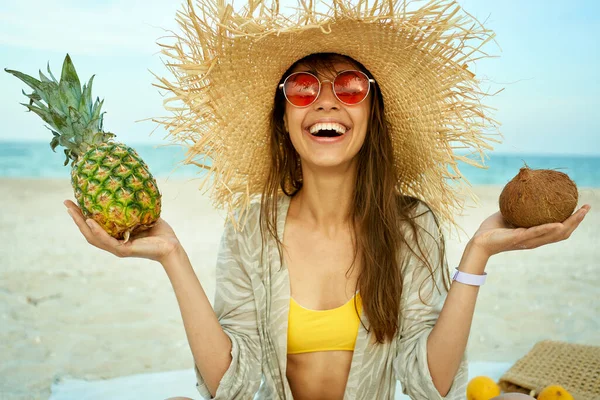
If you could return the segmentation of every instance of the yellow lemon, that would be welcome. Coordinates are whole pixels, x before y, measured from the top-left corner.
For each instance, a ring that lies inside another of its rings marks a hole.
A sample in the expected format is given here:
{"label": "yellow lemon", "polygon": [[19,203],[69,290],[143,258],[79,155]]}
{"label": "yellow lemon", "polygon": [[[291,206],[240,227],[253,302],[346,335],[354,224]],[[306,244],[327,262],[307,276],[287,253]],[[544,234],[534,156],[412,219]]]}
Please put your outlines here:
{"label": "yellow lemon", "polygon": [[489,400],[496,396],[500,396],[501,392],[499,387],[494,380],[489,377],[485,376],[477,376],[470,380],[467,386],[467,400]]}
{"label": "yellow lemon", "polygon": [[573,396],[569,393],[566,389],[559,385],[551,385],[544,388],[539,394],[537,398],[539,400],[574,400]]}

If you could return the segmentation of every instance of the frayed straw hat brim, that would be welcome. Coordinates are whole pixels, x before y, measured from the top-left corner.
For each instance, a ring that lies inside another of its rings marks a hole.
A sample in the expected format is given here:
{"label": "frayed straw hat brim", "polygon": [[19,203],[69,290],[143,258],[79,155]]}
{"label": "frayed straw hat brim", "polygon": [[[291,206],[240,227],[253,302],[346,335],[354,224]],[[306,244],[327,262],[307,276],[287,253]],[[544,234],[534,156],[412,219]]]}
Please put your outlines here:
{"label": "frayed straw hat brim", "polygon": [[[210,171],[201,186],[211,190],[215,206],[226,208],[233,219],[233,210],[239,210],[235,222],[242,226],[245,209],[253,196],[262,193],[269,166],[270,121],[277,84],[286,70],[296,61],[310,54],[328,52],[343,54],[361,62],[373,75],[383,95],[386,121],[390,124],[396,164],[400,178],[398,188],[401,193],[417,197],[427,202],[443,221],[453,223],[455,213],[462,208],[464,195],[471,193],[458,165],[459,161],[480,167],[492,143],[498,141],[497,123],[489,115],[491,110],[481,102],[488,95],[480,90],[480,83],[468,68],[472,62],[488,56],[481,48],[495,36],[452,1],[431,1],[410,12],[403,1],[394,0],[377,2],[333,0],[327,13],[318,13],[314,4],[299,0],[296,14],[292,17],[279,13],[279,2],[250,1],[245,10],[238,13],[230,6],[216,0],[204,0],[194,6],[191,0],[177,16],[181,32],[177,33],[172,44],[160,44],[168,60],[166,64],[173,76],[159,79],[158,86],[169,92],[165,105],[174,115],[155,120],[164,125],[173,139],[189,147],[185,163],[197,165]],[[458,148],[468,151],[469,156],[453,153]]]}

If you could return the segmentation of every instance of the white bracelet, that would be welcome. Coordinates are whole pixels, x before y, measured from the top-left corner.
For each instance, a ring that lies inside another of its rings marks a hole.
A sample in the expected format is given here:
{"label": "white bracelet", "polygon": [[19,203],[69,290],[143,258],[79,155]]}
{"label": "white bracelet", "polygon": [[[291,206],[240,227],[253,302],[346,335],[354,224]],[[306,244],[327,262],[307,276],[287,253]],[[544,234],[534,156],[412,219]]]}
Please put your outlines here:
{"label": "white bracelet", "polygon": [[478,275],[467,273],[459,271],[457,267],[452,277],[453,282],[455,280],[461,283],[470,285],[475,286],[480,286],[484,284],[487,276],[487,273],[484,272],[483,275]]}

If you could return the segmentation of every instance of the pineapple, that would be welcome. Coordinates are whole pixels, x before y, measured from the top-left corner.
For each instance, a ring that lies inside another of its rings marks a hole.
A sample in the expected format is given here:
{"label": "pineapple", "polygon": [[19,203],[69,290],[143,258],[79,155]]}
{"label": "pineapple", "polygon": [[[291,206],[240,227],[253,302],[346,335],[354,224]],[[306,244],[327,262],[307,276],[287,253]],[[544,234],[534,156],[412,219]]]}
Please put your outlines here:
{"label": "pineapple", "polygon": [[103,115],[100,110],[104,102],[97,99],[93,104],[91,94],[93,75],[83,89],[68,53],[63,64],[60,82],[55,79],[48,66],[49,78],[40,71],[40,80],[16,71],[5,69],[35,90],[30,94],[25,94],[30,100],[25,106],[39,116],[49,125],[54,136],[50,144],[53,151],[59,146],[63,146],[66,157],[65,166],[71,161],[71,181],[77,201],[85,217],[94,219],[112,236],[127,242],[131,234],[147,229],[153,226],[160,216],[161,206],[161,196],[156,183],[147,166],[134,149],[124,144],[112,141],[114,134],[102,131]]}

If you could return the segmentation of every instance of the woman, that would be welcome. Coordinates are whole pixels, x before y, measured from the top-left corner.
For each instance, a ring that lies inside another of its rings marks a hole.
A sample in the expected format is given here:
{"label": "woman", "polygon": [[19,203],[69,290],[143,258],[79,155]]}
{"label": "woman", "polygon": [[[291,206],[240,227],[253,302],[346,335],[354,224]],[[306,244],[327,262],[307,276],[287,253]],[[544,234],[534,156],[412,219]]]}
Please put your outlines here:
{"label": "woman", "polygon": [[[199,392],[205,397],[227,399],[272,398],[317,399],[393,399],[396,379],[400,381],[404,392],[414,399],[460,399],[465,397],[467,374],[465,351],[478,290],[485,277],[487,259],[500,252],[535,247],[567,238],[590,208],[586,205],[563,223],[524,229],[510,229],[497,213],[485,220],[467,245],[451,284],[438,222],[432,208],[444,213],[450,205],[440,200],[444,195],[419,177],[432,172],[424,166],[444,148],[425,146],[418,152],[399,152],[397,148],[414,148],[440,137],[440,128],[430,129],[423,123],[411,122],[429,113],[425,102],[401,125],[395,110],[402,109],[389,75],[374,72],[357,59],[331,52],[302,50],[310,53],[294,60],[283,73],[269,75],[270,88],[218,91],[219,70],[211,72],[213,99],[222,108],[189,116],[188,124],[197,123],[198,116],[225,115],[220,126],[211,125],[212,133],[222,131],[220,139],[235,141],[235,130],[242,124],[261,123],[258,98],[263,91],[274,95],[268,108],[268,129],[245,128],[246,138],[235,149],[250,147],[251,162],[240,162],[237,167],[266,163],[269,173],[256,172],[262,177],[260,197],[245,207],[226,225],[217,262],[217,287],[214,312],[175,233],[164,220],[125,244],[109,237],[93,220],[85,220],[73,202],[64,202],[83,235],[93,245],[121,257],[143,257],[162,263],[177,297],[196,368]],[[253,143],[266,133],[268,157],[255,158],[261,146]],[[196,148],[215,147],[215,136],[196,141]],[[260,44],[267,54],[272,36],[260,36]],[[229,95],[237,113],[229,112],[222,99]],[[233,163],[237,159],[221,154],[213,160]],[[507,394],[496,399],[530,398],[524,395]],[[191,110],[199,103],[189,97],[184,100]],[[208,21],[195,16],[190,8],[189,22]],[[239,86],[243,78],[230,78],[226,81]],[[232,171],[220,170],[216,175],[227,178]],[[434,96],[426,96],[432,105],[440,100]],[[237,71],[249,72],[235,60]],[[396,132],[406,128],[408,140]],[[422,25],[430,25],[432,20],[423,17]],[[278,35],[293,48],[293,41]],[[254,102],[243,102],[255,93]],[[379,59],[365,54],[363,60]],[[186,126],[178,116],[177,126]],[[256,54],[248,66],[258,62]],[[411,83],[403,81],[405,92]],[[204,85],[208,75],[200,75]],[[326,36],[324,43],[336,39]]]}

